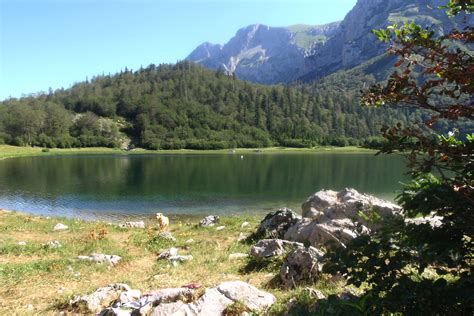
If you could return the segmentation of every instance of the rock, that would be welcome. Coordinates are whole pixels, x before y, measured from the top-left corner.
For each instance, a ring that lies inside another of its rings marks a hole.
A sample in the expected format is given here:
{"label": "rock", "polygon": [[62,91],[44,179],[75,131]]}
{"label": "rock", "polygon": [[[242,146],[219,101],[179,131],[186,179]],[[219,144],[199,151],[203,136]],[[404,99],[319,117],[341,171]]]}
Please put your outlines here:
{"label": "rock", "polygon": [[193,259],[193,256],[191,255],[173,255],[175,256],[170,256],[168,259],[173,266],[175,266],[179,263],[186,262],[184,261],[189,261]]}
{"label": "rock", "polygon": [[335,246],[340,246],[345,247],[345,243],[361,234],[368,233],[369,229],[362,225],[359,231],[355,222],[350,219],[336,219],[321,223],[317,220],[313,220],[308,218],[303,218],[301,221],[289,228],[284,237],[285,239],[300,242],[308,242],[313,246],[317,247],[324,246],[328,247]]}
{"label": "rock", "polygon": [[297,222],[298,222],[299,218],[292,210],[287,208],[284,208],[277,211],[269,213],[265,217],[261,222],[254,236],[260,239],[265,238],[282,238],[288,229]]}
{"label": "rock", "polygon": [[42,244],[43,247],[46,248],[54,249],[62,247],[62,245],[59,241],[55,240],[53,241],[52,241],[45,243]]}
{"label": "rock", "polygon": [[209,215],[202,219],[201,220],[199,223],[200,226],[205,227],[213,226],[217,223],[219,222],[219,216],[215,215]]}
{"label": "rock", "polygon": [[439,216],[433,216],[435,215],[431,216],[417,218],[413,218],[405,219],[406,224],[413,224],[417,225],[428,224],[433,228],[437,228],[443,225],[442,219],[443,221],[443,217]]}
{"label": "rock", "polygon": [[77,259],[80,260],[84,260],[93,262],[98,263],[104,263],[110,265],[116,265],[122,259],[121,257],[116,255],[98,254],[93,253],[89,256],[78,256]]}
{"label": "rock", "polygon": [[146,296],[150,298],[150,301],[158,303],[169,303],[174,302],[180,298],[181,297],[187,297],[192,296],[193,291],[191,289],[184,287],[180,288],[172,288],[164,289],[145,294],[147,295]]}
{"label": "rock", "polygon": [[401,208],[394,204],[366,194],[362,194],[353,189],[345,189],[339,192],[328,190],[322,190],[310,196],[302,206],[303,212],[303,218],[287,229],[283,237],[285,239],[300,242],[307,242],[316,247],[324,246],[329,247],[340,246],[344,247],[348,241],[360,235],[369,233],[371,229],[379,229],[378,224],[371,222],[365,220],[359,216],[359,212],[367,212],[374,210],[383,217],[398,216],[401,212]]}
{"label": "rock", "polygon": [[307,287],[302,290],[307,293],[308,293],[309,296],[317,299],[318,300],[326,299],[326,297],[321,291],[310,287]]}
{"label": "rock", "polygon": [[347,288],[339,295],[339,299],[345,301],[349,301],[353,300],[358,299],[358,297],[351,289]]}
{"label": "rock", "polygon": [[276,300],[273,295],[262,291],[242,281],[234,281],[232,282],[226,282],[222,283],[215,288],[207,289],[201,297],[195,302],[185,304],[181,302],[176,302],[163,304],[159,304],[153,308],[152,315],[199,315],[203,316],[222,315],[226,307],[237,301],[242,302],[247,308],[258,312],[272,305]]}
{"label": "rock", "polygon": [[246,221],[242,223],[240,227],[242,229],[247,227],[250,226],[250,223]]}
{"label": "rock", "polygon": [[19,246],[25,246],[28,244],[24,241],[21,241],[17,243]]}
{"label": "rock", "polygon": [[166,231],[162,231],[157,234],[157,237],[167,240],[174,241],[176,241],[176,239],[171,233]]}
{"label": "rock", "polygon": [[169,218],[165,216],[161,213],[156,213],[156,218],[158,222],[159,229],[162,230],[166,230],[169,226]]}
{"label": "rock", "polygon": [[173,288],[156,291],[142,295],[139,290],[131,290],[126,284],[114,284],[97,290],[92,294],[74,297],[70,302],[69,307],[75,312],[90,314],[109,315],[197,315],[205,316],[222,315],[226,307],[237,301],[242,302],[249,310],[260,311],[272,305],[275,301],[275,297],[242,281],[223,282],[214,288],[206,289],[201,297],[193,302],[194,288]]}
{"label": "rock", "polygon": [[141,291],[139,290],[131,290],[127,291],[120,293],[119,299],[122,304],[133,302],[139,300],[141,296]]}
{"label": "rock", "polygon": [[260,290],[253,286],[245,282],[241,281],[232,281],[226,282],[220,284],[217,288],[222,294],[234,301],[239,301],[246,305],[249,309],[259,311],[272,305],[276,301],[275,297],[271,294]]}
{"label": "rock", "polygon": [[190,244],[194,242],[194,239],[189,239],[185,241],[186,244]]}
{"label": "rock", "polygon": [[328,190],[321,190],[310,196],[302,206],[303,217],[311,218],[322,222],[334,219],[351,218],[356,218],[359,211],[365,212],[373,209],[384,217],[398,215],[401,211],[401,207],[395,204],[388,202],[367,194],[362,194],[354,189],[347,188],[339,192]]}
{"label": "rock", "polygon": [[229,260],[236,260],[246,258],[250,255],[243,253],[234,253],[229,255]]}
{"label": "rock", "polygon": [[218,231],[220,231],[225,229],[225,226],[220,226],[215,229]]}
{"label": "rock", "polygon": [[151,316],[159,316],[180,315],[197,315],[193,311],[189,310],[189,304],[186,304],[180,301],[176,301],[178,302],[159,304],[158,306],[154,307],[151,313]]}
{"label": "rock", "polygon": [[318,250],[312,247],[307,248],[298,248],[290,252],[285,259],[280,271],[280,277],[283,284],[286,288],[293,288],[302,283],[315,281],[319,275],[322,269],[320,262],[322,255]]}
{"label": "rock", "polygon": [[69,306],[73,311],[83,313],[99,313],[112,302],[118,299],[121,293],[125,291],[130,291],[129,285],[124,284],[112,284],[105,287],[97,289],[96,291],[90,294],[81,296],[76,296],[69,301]]}
{"label": "rock", "polygon": [[238,235],[237,241],[239,241],[239,242],[244,240],[248,238],[247,237],[244,233],[240,232],[239,237]]}
{"label": "rock", "polygon": [[251,247],[250,253],[254,258],[259,259],[264,259],[272,257],[281,256],[286,253],[293,249],[298,248],[304,248],[304,245],[301,243],[278,239],[262,239],[258,243]]}
{"label": "rock", "polygon": [[169,249],[164,251],[159,254],[157,259],[160,260],[164,259],[168,259],[172,256],[176,256],[178,253],[178,249],[173,247]]}
{"label": "rock", "polygon": [[120,228],[141,228],[141,229],[145,228],[145,224],[144,221],[128,221],[130,222],[126,222],[119,225]]}
{"label": "rock", "polygon": [[53,231],[61,231],[69,229],[67,228],[69,227],[61,223],[58,223],[54,226]]}

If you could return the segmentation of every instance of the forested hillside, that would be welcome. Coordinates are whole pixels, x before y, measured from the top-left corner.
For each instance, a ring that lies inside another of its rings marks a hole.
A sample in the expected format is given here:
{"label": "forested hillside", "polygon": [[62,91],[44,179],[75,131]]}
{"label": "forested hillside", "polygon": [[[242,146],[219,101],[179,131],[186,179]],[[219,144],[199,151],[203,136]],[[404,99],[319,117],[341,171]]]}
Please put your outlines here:
{"label": "forested hillside", "polygon": [[376,80],[370,77],[340,77],[341,85],[334,84],[334,80],[310,85],[278,86],[265,86],[248,83],[185,61],[172,65],[151,66],[135,71],[126,70],[114,75],[102,75],[85,82],[75,84],[71,88],[22,98],[6,100],[0,103],[0,142],[17,145],[32,145],[50,147],[83,147],[94,146],[127,147],[137,146],[152,149],[207,149],[245,147],[335,145],[358,145],[379,134],[380,127],[384,124],[390,125],[397,121],[407,122],[409,116],[413,119],[420,118],[420,112],[398,111],[391,109],[370,109],[359,106],[356,88],[345,88],[351,84],[342,80],[352,80],[357,88],[365,80]]}

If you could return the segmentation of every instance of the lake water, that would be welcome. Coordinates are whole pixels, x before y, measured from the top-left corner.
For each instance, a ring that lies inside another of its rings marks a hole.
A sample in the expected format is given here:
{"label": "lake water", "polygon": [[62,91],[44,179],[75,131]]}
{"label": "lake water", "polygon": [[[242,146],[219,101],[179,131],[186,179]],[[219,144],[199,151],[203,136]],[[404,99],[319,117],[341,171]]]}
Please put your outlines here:
{"label": "lake water", "polygon": [[312,153],[292,154],[248,154],[241,158],[240,154],[192,155],[116,155],[29,157],[0,160],[0,208],[25,211],[37,214],[75,216],[86,218],[106,218],[149,215],[158,212],[176,215],[228,214],[243,213],[261,213],[281,207],[290,207],[299,212],[302,203],[311,194],[321,189],[340,190],[348,186],[392,201],[400,187],[400,181],[406,180],[403,158],[395,155],[377,156],[370,154]]}

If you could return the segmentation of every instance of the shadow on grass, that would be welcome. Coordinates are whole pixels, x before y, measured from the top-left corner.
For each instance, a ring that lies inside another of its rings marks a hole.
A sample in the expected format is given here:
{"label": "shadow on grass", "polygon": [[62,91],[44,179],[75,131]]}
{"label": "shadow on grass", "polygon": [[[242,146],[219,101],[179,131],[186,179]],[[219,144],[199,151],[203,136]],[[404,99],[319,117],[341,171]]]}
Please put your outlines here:
{"label": "shadow on grass", "polygon": [[268,272],[279,272],[280,268],[283,263],[283,258],[274,258],[270,259],[260,260],[253,258],[249,258],[246,264],[246,265],[239,269],[239,272],[243,274],[248,274],[254,272],[259,272],[263,271]]}

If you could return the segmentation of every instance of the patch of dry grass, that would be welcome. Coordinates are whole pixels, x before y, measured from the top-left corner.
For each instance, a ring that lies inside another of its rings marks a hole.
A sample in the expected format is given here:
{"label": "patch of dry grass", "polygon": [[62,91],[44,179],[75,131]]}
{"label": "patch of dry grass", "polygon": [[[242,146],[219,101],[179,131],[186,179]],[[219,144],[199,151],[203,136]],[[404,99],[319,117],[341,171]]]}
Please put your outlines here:
{"label": "patch of dry grass", "polygon": [[[0,211],[0,315],[25,314],[58,314],[56,308],[68,301],[71,296],[86,293],[111,283],[123,282],[144,292],[170,287],[178,287],[191,282],[195,282],[210,287],[227,280],[242,280],[273,293],[278,299],[274,312],[284,309],[285,302],[301,289],[289,291],[280,288],[274,279],[279,269],[246,269],[250,261],[246,259],[230,260],[229,254],[239,252],[248,253],[251,245],[237,241],[241,232],[248,236],[255,230],[260,218],[249,216],[224,217],[219,225],[225,226],[225,230],[217,231],[215,227],[204,228],[198,227],[196,219],[175,219],[168,228],[177,241],[164,240],[157,237],[156,223],[147,222],[148,229],[123,229],[100,222],[88,222],[80,220],[38,217],[20,213]],[[80,262],[74,259],[79,255],[87,255],[93,252],[121,255],[123,259],[116,267]],[[180,254],[189,254],[193,256],[193,260],[172,267],[166,260],[156,261],[157,253],[170,247],[177,247]],[[318,288],[327,293],[338,291],[333,284],[319,283]],[[70,229],[62,232],[53,232],[53,226],[59,222],[69,225]],[[52,249],[42,246],[42,244],[57,239],[63,247]],[[247,220],[251,225],[241,229],[240,224]],[[21,241],[26,241],[26,246],[17,245]]]}

